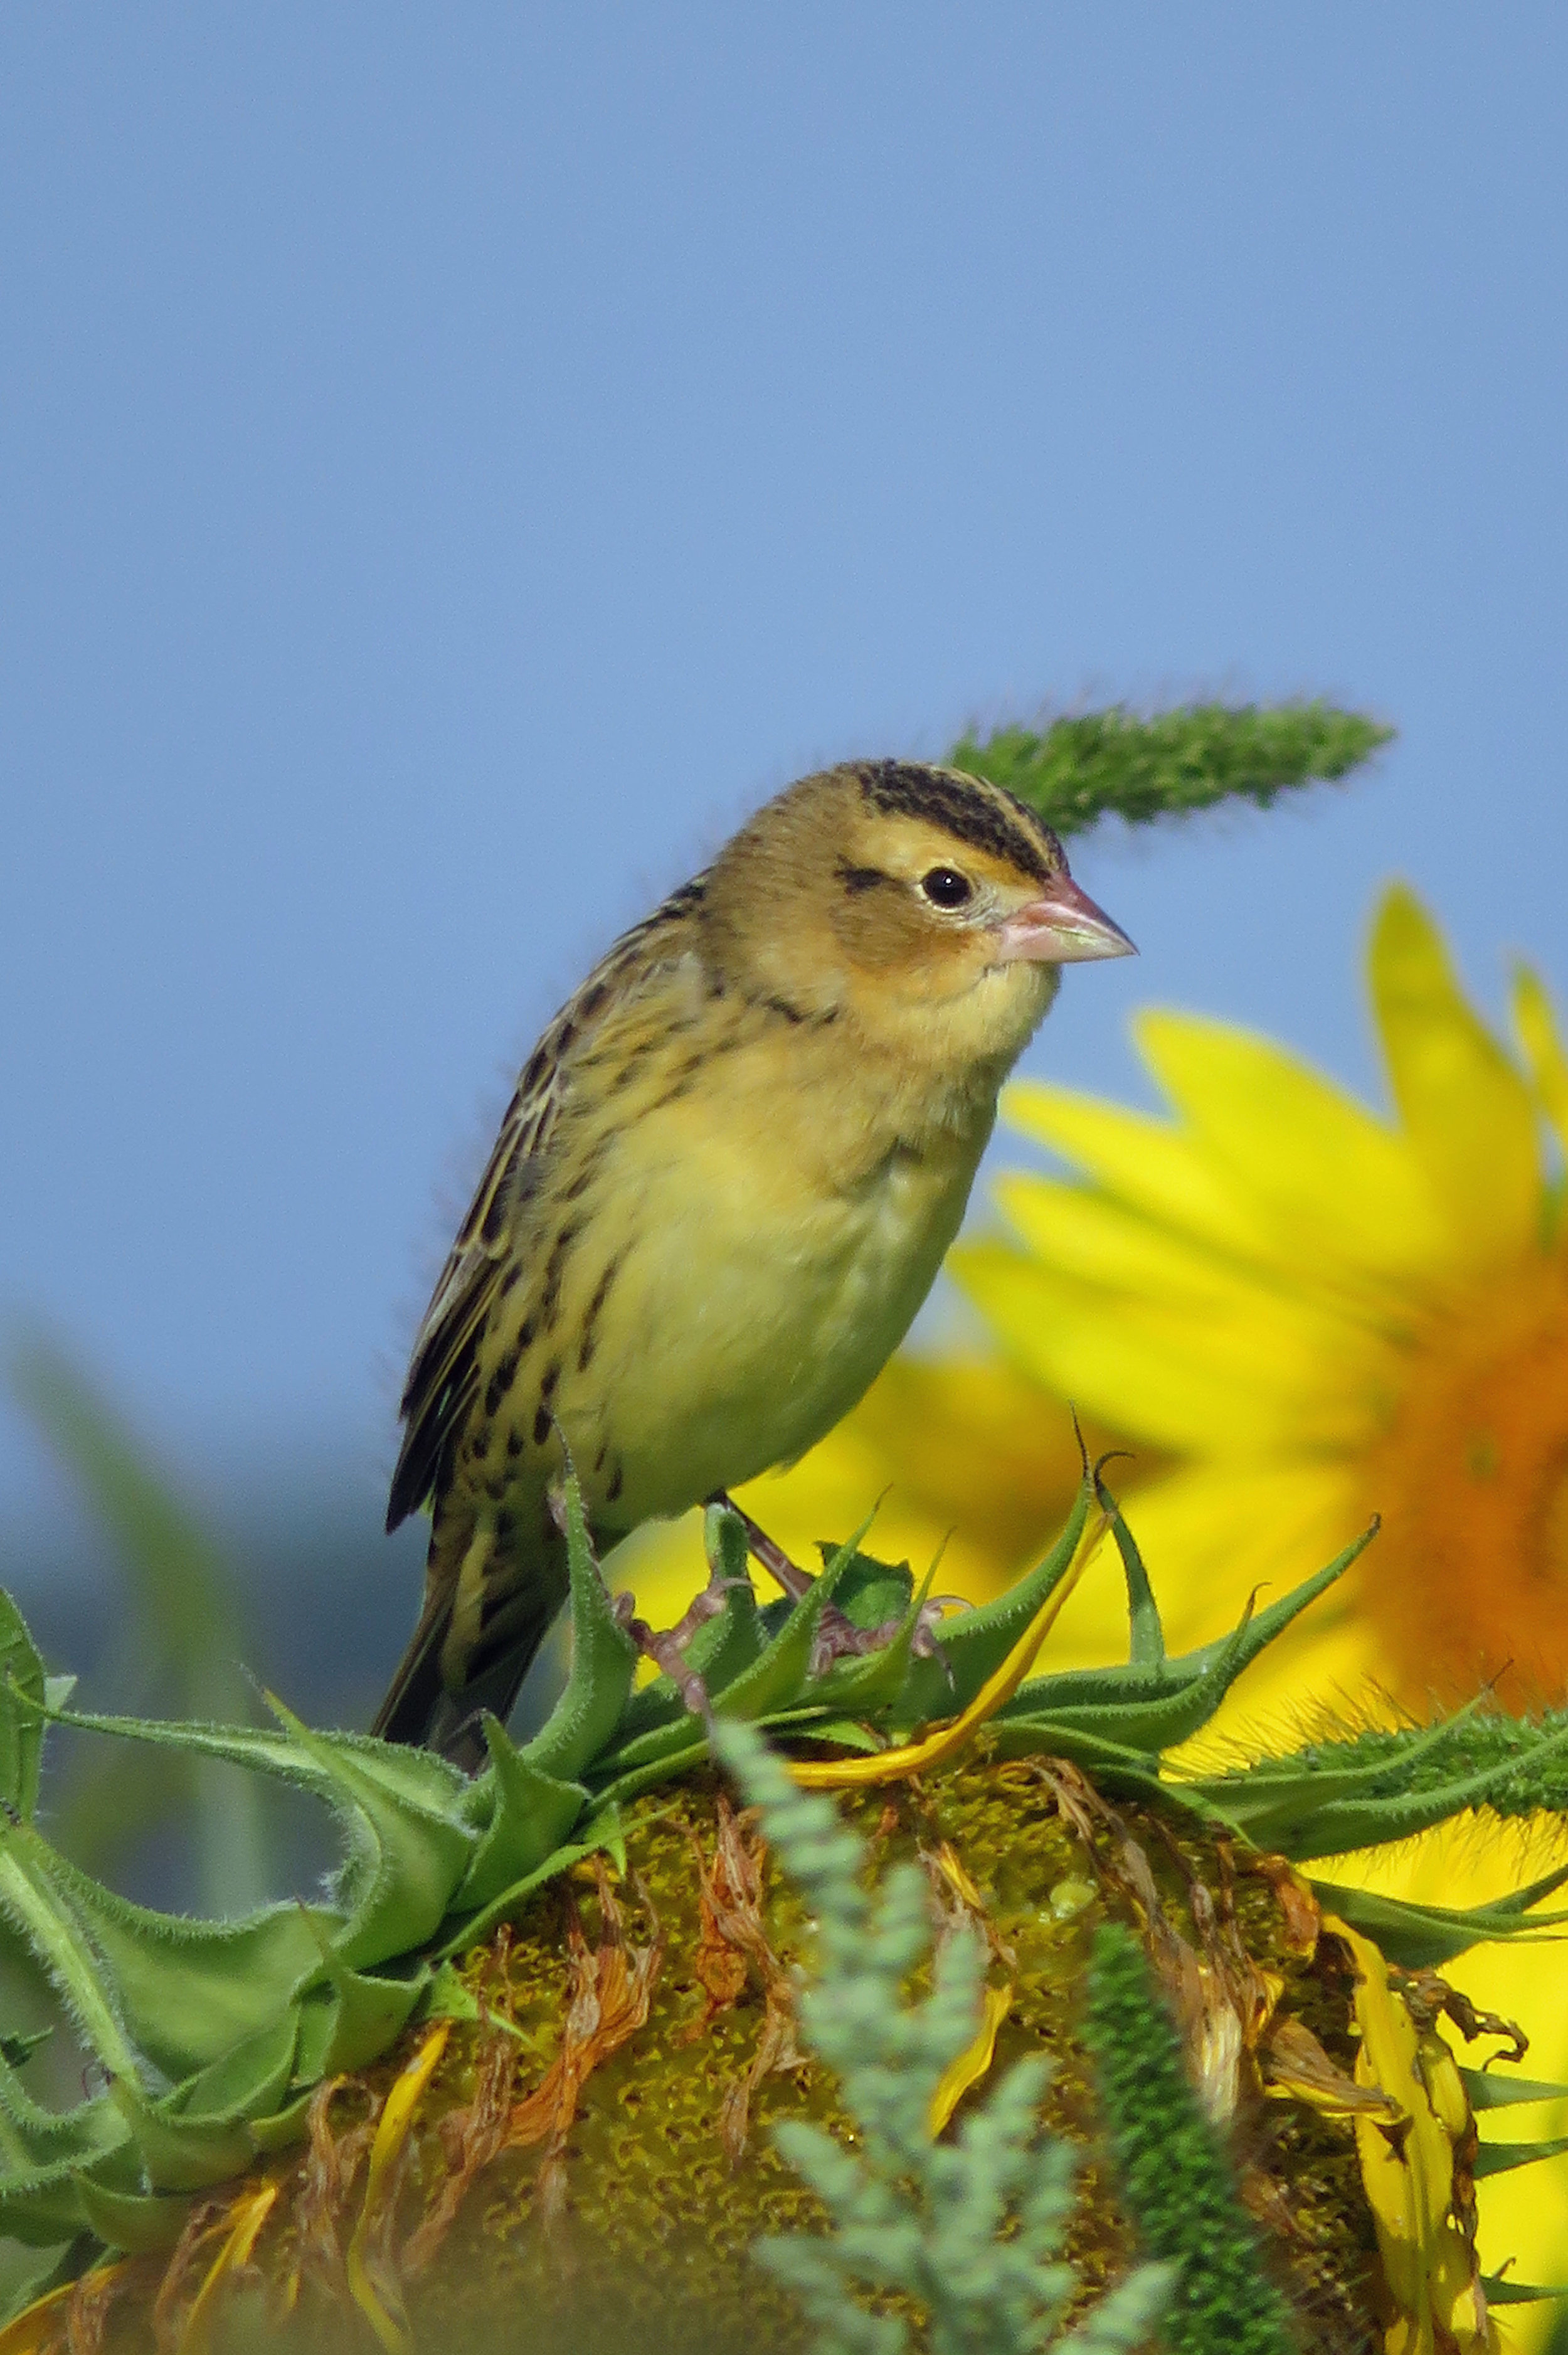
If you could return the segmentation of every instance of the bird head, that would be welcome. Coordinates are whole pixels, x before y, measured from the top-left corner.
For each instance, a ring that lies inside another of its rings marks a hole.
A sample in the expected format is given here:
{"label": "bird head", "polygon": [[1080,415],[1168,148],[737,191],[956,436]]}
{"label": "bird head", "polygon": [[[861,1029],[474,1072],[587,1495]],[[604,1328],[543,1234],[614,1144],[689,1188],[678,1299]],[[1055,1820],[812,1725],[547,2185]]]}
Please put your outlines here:
{"label": "bird head", "polygon": [[851,1012],[872,1039],[948,1064],[1012,1060],[1052,1002],[1063,964],[1135,954],[1131,941],[1073,881],[1059,839],[1036,815],[995,783],[948,768],[883,760],[847,764],[799,782],[765,806],[724,850],[712,871],[708,900],[716,923],[766,991],[809,1015]]}

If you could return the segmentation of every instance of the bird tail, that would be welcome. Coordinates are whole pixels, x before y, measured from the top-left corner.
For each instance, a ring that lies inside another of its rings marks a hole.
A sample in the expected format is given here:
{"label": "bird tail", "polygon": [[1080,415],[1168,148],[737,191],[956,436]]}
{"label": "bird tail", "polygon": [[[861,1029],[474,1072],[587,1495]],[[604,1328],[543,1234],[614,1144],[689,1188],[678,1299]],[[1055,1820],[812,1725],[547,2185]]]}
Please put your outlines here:
{"label": "bird tail", "polygon": [[459,1596],[457,1585],[446,1582],[429,1591],[418,1624],[370,1728],[372,1734],[387,1742],[432,1749],[471,1774],[486,1764],[489,1755],[482,1720],[490,1713],[505,1723],[562,1597],[540,1579],[512,1594],[493,1632],[461,1659],[462,1683],[451,1685],[444,1660]]}

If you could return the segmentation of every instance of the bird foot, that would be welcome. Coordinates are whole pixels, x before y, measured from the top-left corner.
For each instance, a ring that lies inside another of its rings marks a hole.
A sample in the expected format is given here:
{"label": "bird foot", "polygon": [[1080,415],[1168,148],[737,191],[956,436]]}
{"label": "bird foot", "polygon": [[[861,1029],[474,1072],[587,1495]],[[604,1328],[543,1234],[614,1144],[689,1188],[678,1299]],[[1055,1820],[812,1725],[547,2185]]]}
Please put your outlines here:
{"label": "bird foot", "polygon": [[712,1707],[702,1676],[684,1660],[683,1646],[695,1628],[687,1625],[694,1615],[690,1610],[673,1630],[658,1631],[636,1614],[633,1594],[624,1592],[614,1597],[613,1609],[617,1623],[625,1630],[642,1656],[652,1661],[675,1687],[689,1711],[711,1723]]}
{"label": "bird foot", "polygon": [[[893,1618],[870,1630],[857,1625],[831,1600],[822,1611],[812,1650],[810,1673],[819,1677],[840,1657],[864,1656],[886,1646],[901,1628],[902,1618]],[[799,1566],[754,1518],[722,1489],[706,1500],[734,1514],[743,1526],[750,1553],[793,1601],[802,1601],[817,1582],[812,1574]],[[951,1677],[934,1631],[947,1608],[961,1606],[962,1597],[929,1597],[921,1608],[911,1647],[916,1657],[936,1657]]]}

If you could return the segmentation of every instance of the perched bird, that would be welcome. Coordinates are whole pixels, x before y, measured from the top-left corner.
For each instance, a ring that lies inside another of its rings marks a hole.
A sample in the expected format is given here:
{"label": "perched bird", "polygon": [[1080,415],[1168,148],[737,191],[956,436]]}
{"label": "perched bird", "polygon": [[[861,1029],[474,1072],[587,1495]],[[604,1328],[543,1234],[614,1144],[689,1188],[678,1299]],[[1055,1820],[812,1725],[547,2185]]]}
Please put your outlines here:
{"label": "perched bird", "polygon": [[1072,881],[1059,840],[1037,815],[994,783],[946,768],[871,760],[806,777],[764,805],[699,874],[619,941],[549,1025],[523,1071],[494,1149],[418,1335],[401,1408],[406,1431],[389,1496],[388,1530],[429,1499],[434,1510],[423,1612],[374,1730],[474,1764],[484,1757],[479,1711],[505,1716],[567,1589],[565,1545],[551,1497],[568,1451],[599,1546],[802,1455],[857,1401],[906,1332],[959,1225],[1004,1078],[1055,996],[1062,963],[1131,954],[1131,942]]}

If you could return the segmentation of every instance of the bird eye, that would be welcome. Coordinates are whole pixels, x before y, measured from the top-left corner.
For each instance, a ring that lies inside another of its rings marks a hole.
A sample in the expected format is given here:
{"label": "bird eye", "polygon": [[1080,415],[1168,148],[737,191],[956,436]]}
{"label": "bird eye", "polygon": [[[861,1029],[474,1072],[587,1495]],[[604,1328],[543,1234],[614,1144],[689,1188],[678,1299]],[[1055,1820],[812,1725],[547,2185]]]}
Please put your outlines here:
{"label": "bird eye", "polygon": [[972,886],[966,877],[951,868],[938,867],[927,873],[921,880],[920,888],[925,896],[937,907],[952,911],[963,905],[972,897]]}

